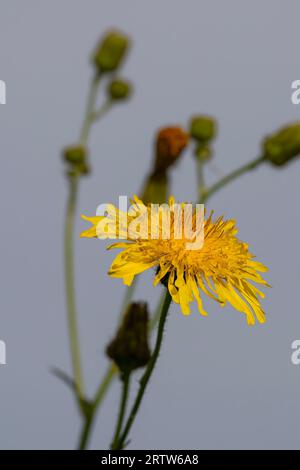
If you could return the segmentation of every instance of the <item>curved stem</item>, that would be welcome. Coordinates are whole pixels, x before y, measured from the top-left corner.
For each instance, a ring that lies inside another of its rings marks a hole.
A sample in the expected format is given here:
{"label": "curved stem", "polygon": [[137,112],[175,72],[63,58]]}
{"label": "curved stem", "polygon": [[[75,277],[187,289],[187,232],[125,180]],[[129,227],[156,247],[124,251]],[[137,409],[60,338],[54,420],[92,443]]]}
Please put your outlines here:
{"label": "curved stem", "polygon": [[164,296],[164,301],[162,307],[158,329],[157,337],[155,347],[152,355],[145,372],[142,377],[140,381],[140,387],[138,393],[127,421],[124,430],[121,435],[116,445],[115,449],[122,449],[124,446],[127,437],[129,433],[138,411],[144,395],[147,386],[157,361],[160,352],[163,336],[164,328],[166,321],[171,301],[171,297],[167,289]]}
{"label": "curved stem", "polygon": [[209,189],[205,192],[203,200],[206,201],[210,197],[216,192],[223,187],[245,173],[256,168],[257,167],[266,160],[265,159],[262,155],[246,164],[235,170],[226,176],[222,178],[216,183],[209,188],[207,188]]}
{"label": "curved stem", "polygon": [[124,374],[121,380],[122,380],[122,387],[121,400],[119,409],[119,413],[117,421],[116,428],[114,436],[111,447],[112,451],[118,448],[119,437],[122,427],[125,414],[128,397],[130,378],[130,373],[125,373],[127,374]]}
{"label": "curved stem", "polygon": [[84,397],[83,383],[81,367],[79,341],[78,334],[77,317],[75,297],[74,278],[74,267],[73,244],[73,233],[75,212],[78,188],[78,176],[70,176],[69,183],[70,183],[69,196],[67,207],[65,227],[65,272],[66,294],[68,318],[69,333],[73,371],[76,391],[79,402]]}

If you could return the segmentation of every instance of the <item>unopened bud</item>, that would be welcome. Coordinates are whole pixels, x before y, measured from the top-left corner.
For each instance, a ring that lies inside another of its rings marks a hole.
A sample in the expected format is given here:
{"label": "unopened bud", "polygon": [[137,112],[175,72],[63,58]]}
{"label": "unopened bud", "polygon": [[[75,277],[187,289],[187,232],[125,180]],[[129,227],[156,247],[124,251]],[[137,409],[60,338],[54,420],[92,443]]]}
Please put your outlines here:
{"label": "unopened bud", "polygon": [[116,101],[125,100],[130,97],[132,91],[132,87],[130,83],[129,82],[124,80],[118,79],[119,80],[114,80],[109,83],[108,85],[107,92],[111,100]]}
{"label": "unopened bud", "polygon": [[77,166],[77,169],[80,174],[84,175],[88,175],[90,172],[91,171],[90,166],[87,162],[83,162],[83,163]]}
{"label": "unopened bud", "polygon": [[74,145],[68,147],[64,149],[63,156],[65,161],[72,164],[80,164],[86,161],[86,148],[83,146],[78,145]]}
{"label": "unopened bud", "polygon": [[168,127],[160,130],[157,136],[156,145],[156,157],[154,169],[154,172],[164,172],[177,161],[183,151],[186,147],[189,139],[188,134],[184,130],[179,127]]}
{"label": "unopened bud", "polygon": [[125,56],[129,47],[129,38],[122,33],[115,31],[109,31],[102,39],[99,44],[97,48],[93,57],[93,61],[97,69],[101,72],[110,72],[114,71],[118,68]]}
{"label": "unopened bud", "polygon": [[277,132],[267,137],[263,142],[263,154],[266,159],[270,161],[273,165],[280,166],[285,164],[294,158],[300,155],[300,122],[296,122],[292,124],[281,129]]}
{"label": "unopened bud", "polygon": [[216,135],[217,129],[216,123],[214,119],[208,116],[203,116],[199,115],[192,118],[190,122],[190,133],[191,137],[198,141],[202,143],[206,143],[214,139]]}
{"label": "unopened bud", "polygon": [[63,154],[63,158],[65,162],[69,164],[69,175],[82,174],[88,174],[90,171],[87,160],[87,151],[85,146],[79,145],[74,145],[68,147],[64,149]]}
{"label": "unopened bud", "polygon": [[142,302],[130,304],[124,317],[116,336],[107,347],[107,354],[117,365],[122,373],[128,374],[135,369],[146,366],[151,357],[148,341],[148,313],[147,304]]}

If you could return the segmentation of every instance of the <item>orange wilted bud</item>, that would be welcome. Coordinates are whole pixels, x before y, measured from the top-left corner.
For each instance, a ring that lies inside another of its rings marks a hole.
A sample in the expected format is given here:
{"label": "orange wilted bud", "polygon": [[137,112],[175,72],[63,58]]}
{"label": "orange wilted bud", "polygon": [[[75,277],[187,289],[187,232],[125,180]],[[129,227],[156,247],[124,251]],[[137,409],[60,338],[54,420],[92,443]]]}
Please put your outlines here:
{"label": "orange wilted bud", "polygon": [[155,163],[154,172],[165,172],[169,167],[175,163],[183,151],[186,147],[188,143],[189,138],[188,133],[179,127],[167,127],[161,129],[158,133],[156,143],[156,158]]}

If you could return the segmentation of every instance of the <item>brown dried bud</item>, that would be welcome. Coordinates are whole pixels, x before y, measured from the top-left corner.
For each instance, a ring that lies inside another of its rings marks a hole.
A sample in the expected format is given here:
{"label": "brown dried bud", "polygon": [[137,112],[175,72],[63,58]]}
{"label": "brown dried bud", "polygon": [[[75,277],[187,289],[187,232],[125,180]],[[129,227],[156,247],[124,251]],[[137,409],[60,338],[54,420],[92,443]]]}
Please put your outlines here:
{"label": "brown dried bud", "polygon": [[183,151],[186,147],[188,143],[189,137],[185,131],[179,127],[169,127],[159,130],[156,141],[156,158],[155,163],[154,172],[164,172],[177,161]]}
{"label": "brown dried bud", "polygon": [[130,304],[115,338],[111,341],[106,350],[108,357],[112,359],[117,365],[122,373],[128,374],[135,369],[146,366],[151,356],[148,341],[148,313],[147,304],[142,302],[138,302]]}

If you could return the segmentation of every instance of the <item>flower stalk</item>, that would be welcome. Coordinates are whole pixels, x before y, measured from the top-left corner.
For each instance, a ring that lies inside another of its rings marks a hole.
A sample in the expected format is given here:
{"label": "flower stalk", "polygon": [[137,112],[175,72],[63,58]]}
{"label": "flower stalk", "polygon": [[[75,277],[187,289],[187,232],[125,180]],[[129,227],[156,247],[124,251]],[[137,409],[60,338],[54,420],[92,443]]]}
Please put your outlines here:
{"label": "flower stalk", "polygon": [[198,189],[198,199],[199,201],[203,201],[205,197],[207,189],[206,188],[204,177],[204,162],[197,160],[196,165],[197,165],[197,169]]}
{"label": "flower stalk", "polygon": [[115,376],[116,368],[112,363],[108,369],[104,376],[102,381],[96,392],[95,396],[90,405],[90,413],[85,416],[85,421],[81,433],[79,440],[78,446],[78,450],[83,450],[87,447],[96,415],[99,405],[103,400],[112,381]]}
{"label": "flower stalk", "polygon": [[98,72],[96,72],[93,77],[91,83],[89,91],[85,115],[80,134],[80,142],[82,145],[86,145],[89,135],[91,127],[95,119],[94,113],[96,112],[94,110],[96,102],[98,90],[101,78],[101,74]]}
{"label": "flower stalk", "polygon": [[111,445],[111,449],[114,450],[118,449],[119,438],[121,431],[125,415],[129,391],[130,377],[131,376],[130,371],[129,373],[123,374],[122,381],[122,387],[121,400],[119,409],[119,413],[117,421],[116,428],[112,444]]}
{"label": "flower stalk", "polygon": [[261,164],[265,162],[266,160],[264,156],[259,156],[259,157],[238,168],[221,179],[207,190],[204,196],[204,203],[215,193],[225,186],[244,174],[256,168]]}
{"label": "flower stalk", "polygon": [[85,448],[89,437],[96,412],[99,404],[103,399],[115,370],[114,365],[110,366],[103,380],[97,390],[93,400],[88,400],[85,393],[81,361],[76,305],[74,274],[74,230],[78,191],[80,177],[89,173],[88,154],[87,145],[92,125],[106,114],[115,102],[123,101],[130,96],[132,88],[130,83],[121,79],[111,82],[111,86],[106,91],[106,98],[103,104],[97,108],[97,97],[102,76],[113,78],[113,74],[117,71],[124,60],[130,47],[130,39],[120,31],[110,30],[100,40],[92,57],[94,72],[90,85],[87,99],[86,108],[77,144],[68,147],[64,150],[63,159],[67,167],[66,175],[69,183],[69,190],[65,221],[64,242],[65,276],[67,313],[71,357],[74,380],[69,378],[66,374],[56,371],[56,375],[70,385],[75,395],[78,407],[83,417],[84,421],[79,443],[79,449]]}
{"label": "flower stalk", "polygon": [[127,421],[123,431],[115,445],[114,449],[117,450],[123,449],[126,444],[126,440],[129,433],[133,424],[140,406],[150,379],[157,361],[161,348],[164,330],[169,309],[172,299],[167,289],[164,294],[164,301],[162,305],[159,322],[157,335],[155,347],[152,355],[145,372],[142,377],[140,381],[140,387]]}
{"label": "flower stalk", "polygon": [[[73,239],[79,182],[81,174],[79,166],[75,164],[73,169],[67,173],[69,185],[69,191],[65,222],[65,239],[64,243],[65,247],[65,278],[68,325],[71,355],[76,397],[79,408],[85,417],[87,414],[83,405],[86,401],[84,387],[84,383],[81,362],[80,347],[76,306],[74,272],[74,241]],[[86,147],[92,124],[98,119],[104,115],[104,113],[110,109],[108,102],[104,104],[95,115],[96,100],[101,77],[100,73],[96,72],[92,80],[89,91],[86,110],[80,134],[79,141],[82,148]],[[102,386],[106,385],[105,381]]]}
{"label": "flower stalk", "polygon": [[69,333],[71,353],[76,393],[78,401],[81,402],[84,396],[84,389],[81,365],[78,331],[76,305],[74,283],[74,266],[73,243],[74,222],[77,198],[78,182],[78,176],[69,176],[69,196],[67,208],[65,227],[65,272],[66,292],[68,319]]}

